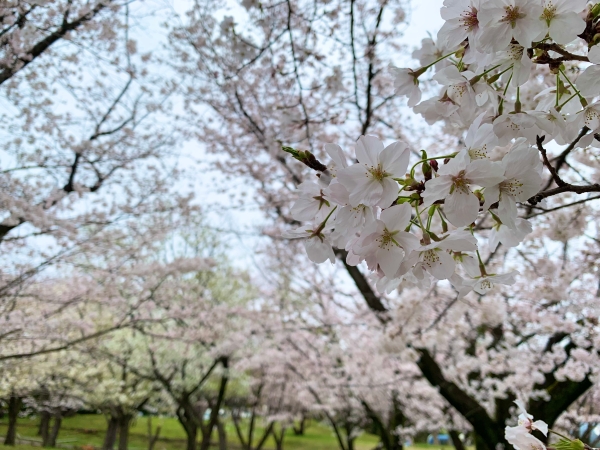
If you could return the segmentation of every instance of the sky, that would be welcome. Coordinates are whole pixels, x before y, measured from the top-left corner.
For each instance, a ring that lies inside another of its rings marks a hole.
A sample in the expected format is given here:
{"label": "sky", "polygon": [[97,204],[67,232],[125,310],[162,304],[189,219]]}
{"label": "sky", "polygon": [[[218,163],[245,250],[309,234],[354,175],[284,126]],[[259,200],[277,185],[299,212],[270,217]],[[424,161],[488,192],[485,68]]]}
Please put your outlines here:
{"label": "sky", "polygon": [[423,38],[428,37],[428,33],[434,36],[443,23],[439,12],[444,0],[413,0],[411,6],[410,19],[410,23],[404,35],[404,40],[408,45],[417,46]]}

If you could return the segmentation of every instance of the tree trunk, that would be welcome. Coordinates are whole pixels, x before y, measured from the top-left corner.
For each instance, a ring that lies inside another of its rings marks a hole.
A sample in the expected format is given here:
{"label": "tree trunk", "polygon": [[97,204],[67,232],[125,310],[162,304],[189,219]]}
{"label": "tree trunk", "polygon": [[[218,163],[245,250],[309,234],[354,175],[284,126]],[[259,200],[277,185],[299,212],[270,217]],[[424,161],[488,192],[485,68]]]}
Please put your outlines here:
{"label": "tree trunk", "polygon": [[403,442],[401,441],[401,437],[392,432],[390,432],[390,437],[392,441],[392,444],[391,449],[394,450],[403,450]]}
{"label": "tree trunk", "polygon": [[276,432],[275,428],[273,429],[272,434],[273,437],[275,441],[276,446],[276,450],[283,450],[283,444],[285,436],[285,432],[286,428],[282,425],[279,433]]}
{"label": "tree trunk", "polygon": [[12,395],[8,403],[8,427],[5,438],[4,445],[9,445],[14,446],[16,443],[16,428],[18,415],[21,409],[22,403],[22,398]]}
{"label": "tree trunk", "polygon": [[474,435],[475,447],[476,450],[495,450],[495,446],[492,446],[487,442],[485,440],[478,432],[474,432],[473,435]]}
{"label": "tree trunk", "polygon": [[110,416],[110,419],[108,420],[108,424],[102,449],[105,450],[113,450],[117,437],[118,427],[119,423],[117,418]]}
{"label": "tree trunk", "polygon": [[303,414],[302,417],[298,426],[297,428],[294,423],[293,429],[294,435],[298,436],[306,434],[305,433],[305,428],[306,418]]}
{"label": "tree trunk", "polygon": [[56,443],[62,422],[62,416],[60,412],[54,415],[54,422],[51,433],[49,435],[47,441],[43,447],[52,447],[52,448],[56,447]]}
{"label": "tree trunk", "polygon": [[227,357],[223,357],[221,360],[224,372],[221,378],[218,396],[214,405],[212,405],[211,412],[208,425],[206,427],[206,431],[203,435],[200,447],[200,450],[209,450],[212,432],[219,418],[219,412],[223,403],[228,382],[228,364],[229,362]]}
{"label": "tree trunk", "polygon": [[186,444],[186,450],[196,450],[197,435],[198,429],[197,427],[192,424],[193,425],[188,428],[187,426],[185,429],[187,437]]}
{"label": "tree trunk", "polygon": [[354,448],[355,438],[351,436],[347,436],[347,450],[354,450]]}
{"label": "tree trunk", "polygon": [[450,437],[455,448],[455,450],[466,450],[464,444],[460,438],[459,434],[457,430],[451,429],[449,432]]}
{"label": "tree trunk", "polygon": [[128,450],[128,441],[130,424],[133,416],[129,414],[123,414],[119,419],[118,423],[119,433],[119,439],[118,450]]}
{"label": "tree trunk", "polygon": [[188,397],[190,396],[185,396],[181,398],[177,398],[178,406],[176,414],[178,419],[186,434],[186,450],[196,450],[199,422],[195,417],[196,412]]}
{"label": "tree trunk", "polygon": [[155,432],[153,435],[152,428],[152,421],[150,415],[147,420],[148,432],[148,450],[153,450],[158,439],[160,435],[161,429],[160,425],[157,427]]}
{"label": "tree trunk", "polygon": [[218,420],[216,424],[218,434],[219,450],[228,450],[227,445],[227,437],[225,427],[222,421]]}
{"label": "tree trunk", "polygon": [[38,429],[38,436],[41,436],[43,443],[47,438],[47,436],[49,432],[49,428],[51,416],[49,412],[47,411],[42,411],[40,415],[40,423]]}

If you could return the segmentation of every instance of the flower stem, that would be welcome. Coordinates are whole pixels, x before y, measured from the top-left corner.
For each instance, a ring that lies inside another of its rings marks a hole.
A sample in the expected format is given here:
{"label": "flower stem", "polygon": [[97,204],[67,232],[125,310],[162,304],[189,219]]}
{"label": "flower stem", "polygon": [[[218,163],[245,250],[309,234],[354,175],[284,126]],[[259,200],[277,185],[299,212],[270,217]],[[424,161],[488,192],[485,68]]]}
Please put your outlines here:
{"label": "flower stem", "polygon": [[578,95],[576,92],[575,94],[571,95],[566,101],[556,107],[557,111],[559,111],[570,101]]}
{"label": "flower stem", "polygon": [[513,74],[511,73],[503,93],[499,106],[499,114],[502,115],[503,111],[503,106],[505,97],[509,86],[513,76]]}
{"label": "flower stem", "polygon": [[441,156],[433,157],[428,157],[427,159],[423,159],[415,163],[412,167],[410,171],[411,178],[414,178],[414,172],[416,168],[418,165],[428,161],[431,160],[443,159],[452,158],[457,155],[456,154],[455,152],[454,154]]}
{"label": "flower stem", "polygon": [[430,243],[430,239],[429,235],[428,230],[423,224],[418,208],[418,204],[415,204],[416,216],[417,214],[418,221],[422,230],[423,237],[423,241],[424,241],[426,245]]}
{"label": "flower stem", "polygon": [[[484,262],[483,262],[480,254],[478,249],[476,249],[477,258],[478,258],[480,272],[482,277],[488,276],[486,271]],[[474,236],[474,232],[472,224],[469,228],[469,229],[472,235]]]}
{"label": "flower stem", "polygon": [[481,78],[490,72],[496,69],[502,65],[499,64],[487,70],[480,74],[475,76],[469,81],[471,85],[473,85],[477,83]]}
{"label": "flower stem", "polygon": [[572,439],[571,438],[564,435],[551,429],[548,429],[548,432],[552,433],[561,437],[564,439],[569,440],[567,441],[572,441]]}
{"label": "flower stem", "polygon": [[327,222],[333,213],[337,208],[337,206],[335,206],[330,212],[324,220],[317,228],[313,233],[313,237],[314,236],[320,235],[321,231],[324,229]]}
{"label": "flower stem", "polygon": [[457,52],[453,52],[439,58],[433,62],[428,65],[423,67],[426,70],[439,62],[455,54]]}
{"label": "flower stem", "polygon": [[579,91],[571,81],[567,75],[565,73],[562,68],[559,67],[559,71],[567,81],[572,88],[574,89],[580,100],[584,106],[587,105],[587,101],[583,98]]}
{"label": "flower stem", "polygon": [[556,97],[555,106],[558,110],[559,105],[560,89],[560,74],[561,73],[557,72],[556,77]]}

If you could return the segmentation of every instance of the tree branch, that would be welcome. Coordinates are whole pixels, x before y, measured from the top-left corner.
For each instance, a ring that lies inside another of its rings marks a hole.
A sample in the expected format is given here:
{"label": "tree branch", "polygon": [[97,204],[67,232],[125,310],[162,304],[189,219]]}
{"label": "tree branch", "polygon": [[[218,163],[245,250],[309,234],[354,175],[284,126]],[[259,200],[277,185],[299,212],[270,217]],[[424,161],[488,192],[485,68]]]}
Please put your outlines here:
{"label": "tree branch", "polygon": [[54,43],[64,37],[67,33],[76,29],[93,18],[102,10],[115,1],[111,0],[106,0],[100,2],[90,11],[71,22],[67,22],[63,21],[60,28],[38,42],[26,53],[28,57],[23,59],[20,58],[10,66],[0,72],[0,84],[6,81],[33,61],[50,47]]}

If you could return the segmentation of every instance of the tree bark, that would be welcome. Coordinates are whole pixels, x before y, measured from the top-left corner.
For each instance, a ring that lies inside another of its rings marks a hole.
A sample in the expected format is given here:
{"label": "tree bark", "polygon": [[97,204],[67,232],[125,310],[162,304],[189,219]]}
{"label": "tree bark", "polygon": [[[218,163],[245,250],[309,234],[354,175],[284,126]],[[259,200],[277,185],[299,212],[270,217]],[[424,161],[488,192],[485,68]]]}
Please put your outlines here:
{"label": "tree bark", "polygon": [[40,415],[40,423],[38,429],[38,436],[41,436],[43,444],[45,442],[46,442],[49,432],[49,428],[51,416],[49,412],[47,411],[42,411]]}
{"label": "tree bark", "polygon": [[186,450],[196,450],[198,431],[200,422],[197,419],[195,410],[188,395],[177,398],[178,406],[176,414],[178,419],[186,434]]}
{"label": "tree bark", "polygon": [[118,426],[118,419],[114,417],[110,416],[110,419],[108,420],[108,424],[102,449],[105,450],[113,450],[117,438]]}
{"label": "tree bark", "polygon": [[22,398],[12,395],[9,400],[8,405],[8,427],[4,443],[4,445],[8,445],[13,446],[16,444],[16,434],[17,418],[22,406]]}
{"label": "tree bark", "polygon": [[219,450],[228,450],[227,445],[227,437],[225,427],[222,421],[218,420],[216,424],[218,433]]}
{"label": "tree bark", "polygon": [[209,422],[203,435],[200,447],[200,450],[209,450],[212,432],[219,418],[219,411],[223,402],[228,382],[228,364],[229,362],[227,357],[221,358],[221,363],[224,371],[221,379],[218,396],[216,402],[212,407]]}
{"label": "tree bark", "polygon": [[302,417],[297,428],[295,425],[294,423],[293,429],[294,435],[299,436],[304,435],[305,433],[306,416],[302,414]]}
{"label": "tree bark", "polygon": [[128,441],[130,424],[133,416],[129,414],[122,414],[118,421],[119,439],[118,450],[128,450]]}
{"label": "tree bark", "polygon": [[62,422],[62,416],[60,412],[54,415],[54,423],[52,427],[52,430],[48,437],[47,441],[43,447],[52,447],[52,448],[56,447],[56,443]]}
{"label": "tree bark", "polygon": [[460,438],[459,433],[457,430],[451,429],[449,432],[450,437],[454,446],[455,450],[466,450],[464,444]]}
{"label": "tree bark", "polygon": [[193,426],[192,426],[188,429],[189,428],[185,428],[187,436],[186,445],[186,450],[196,450],[197,435],[198,429],[197,427]]}
{"label": "tree bark", "polygon": [[158,441],[160,435],[161,429],[159,425],[153,435],[152,428],[152,421],[150,416],[149,416],[147,421],[148,429],[148,450],[153,450],[157,441]]}
{"label": "tree bark", "polygon": [[6,68],[0,71],[0,84],[4,83],[18,72],[44,53],[53,44],[57,41],[64,38],[68,33],[78,28],[91,20],[106,7],[115,2],[111,0],[106,2],[99,2],[96,7],[70,22],[64,21],[62,25],[58,29],[41,39],[34,45],[25,52],[29,58],[19,59],[19,63],[13,62],[9,62]]}
{"label": "tree bark", "polygon": [[286,428],[282,425],[281,428],[280,433],[276,432],[275,428],[273,429],[272,434],[272,435],[275,441],[276,446],[276,450],[283,450],[283,444],[285,436],[285,432]]}

